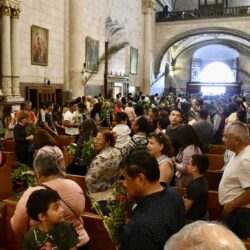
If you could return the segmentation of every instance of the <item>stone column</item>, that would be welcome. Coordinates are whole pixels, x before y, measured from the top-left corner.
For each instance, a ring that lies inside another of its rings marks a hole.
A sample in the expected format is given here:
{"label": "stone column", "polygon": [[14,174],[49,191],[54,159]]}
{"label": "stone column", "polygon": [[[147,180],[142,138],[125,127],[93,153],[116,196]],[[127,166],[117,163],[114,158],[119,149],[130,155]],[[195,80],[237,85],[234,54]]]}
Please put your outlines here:
{"label": "stone column", "polygon": [[155,1],[153,0],[143,0],[143,4],[144,24],[144,41],[143,62],[143,83],[142,90],[143,88],[143,93],[148,94],[150,94],[150,87],[152,79],[153,71],[153,51],[154,45],[153,40],[154,22],[155,24],[154,17],[154,11]]}
{"label": "stone column", "polygon": [[5,1],[2,6],[2,57],[2,90],[4,97],[8,97],[12,95],[11,72],[11,49],[10,28],[10,12],[11,10],[8,1]]}
{"label": "stone column", "polygon": [[13,9],[12,8],[11,28],[11,60],[12,80],[12,92],[13,96],[18,97],[20,97],[20,89],[19,78],[20,80],[19,71],[19,24],[19,17],[20,9],[17,8]]}
{"label": "stone column", "polygon": [[83,44],[83,31],[85,27],[83,23],[82,12],[85,2],[86,1],[73,0],[69,0],[69,28],[70,32],[69,39],[69,66],[70,64],[69,73],[69,89],[72,90],[73,97],[82,96],[84,93],[84,88],[82,84],[82,78],[81,71],[83,67],[83,63],[85,47]]}

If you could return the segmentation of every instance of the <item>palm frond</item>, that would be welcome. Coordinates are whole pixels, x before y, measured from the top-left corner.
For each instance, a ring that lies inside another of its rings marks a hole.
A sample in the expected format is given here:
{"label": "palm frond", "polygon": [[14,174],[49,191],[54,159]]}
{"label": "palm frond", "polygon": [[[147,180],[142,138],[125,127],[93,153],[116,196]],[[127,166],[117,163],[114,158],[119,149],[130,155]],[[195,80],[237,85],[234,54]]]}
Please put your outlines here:
{"label": "palm frond", "polygon": [[94,75],[98,73],[100,69],[101,65],[103,65],[106,59],[108,61],[110,59],[118,52],[122,49],[126,47],[129,43],[126,41],[122,42],[117,44],[115,44],[108,48],[107,52],[104,52],[98,60],[96,64],[93,68],[94,69],[83,82],[84,85],[86,85],[86,84],[93,76]]}
{"label": "palm frond", "polygon": [[[117,44],[115,44],[108,48],[107,54],[105,54],[105,51],[103,54],[99,59],[97,63],[97,68],[96,68],[98,72],[100,65],[101,65],[105,62],[105,58],[108,60],[112,58],[112,56],[118,52],[129,44],[127,41]],[[107,55],[107,58],[106,57]]]}

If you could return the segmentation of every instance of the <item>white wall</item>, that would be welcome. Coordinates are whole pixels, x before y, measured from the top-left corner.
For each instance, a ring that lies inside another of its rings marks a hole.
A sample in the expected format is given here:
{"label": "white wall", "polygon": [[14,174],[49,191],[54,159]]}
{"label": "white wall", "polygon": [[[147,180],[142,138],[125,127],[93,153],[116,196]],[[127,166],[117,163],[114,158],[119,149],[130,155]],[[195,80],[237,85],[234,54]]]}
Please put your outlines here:
{"label": "white wall", "polygon": [[[140,86],[142,79],[143,38],[143,24],[142,1],[134,0],[126,1],[122,0],[27,0],[21,0],[20,27],[20,41],[19,45],[20,55],[20,82],[25,83],[44,83],[44,77],[49,78],[52,84],[57,83],[63,84],[73,91],[73,95],[80,95],[84,94],[81,82],[81,74],[82,66],[85,61],[85,45],[86,37],[89,36],[96,40],[99,40],[99,55],[103,55],[105,40],[105,22],[109,16],[125,27],[125,32],[122,39],[129,41],[130,45],[139,49],[139,57],[138,74],[130,77],[131,84],[135,86]],[[48,66],[31,65],[31,28],[32,24],[49,29],[49,45]],[[129,46],[126,49],[115,57],[109,69],[115,71],[129,73],[130,65],[130,51]],[[87,84],[103,85],[103,69]]]}
{"label": "white wall", "polygon": [[[19,63],[20,67],[20,82],[33,83],[44,83],[44,76],[50,79],[51,83],[64,83],[64,0],[58,0],[54,1],[46,0],[21,0],[20,26],[20,30],[19,34],[20,38],[19,46],[20,54],[20,59]],[[31,25],[36,25],[45,28],[49,30],[49,35],[48,66],[31,65]]]}
{"label": "white wall", "polygon": [[[129,41],[130,45],[139,49],[139,59],[138,74],[130,77],[130,83],[135,86],[139,86],[141,82],[142,76],[143,36],[143,25],[142,2],[137,0],[123,1],[125,0],[87,0],[83,1],[77,0],[70,0],[70,5],[72,10],[70,22],[74,23],[74,31],[72,28],[69,36],[70,44],[70,51],[69,55],[70,67],[70,86],[74,94],[83,94],[80,71],[81,71],[83,62],[85,61],[85,45],[86,37],[89,36],[99,41],[99,57],[104,53],[105,39],[105,22],[109,16],[114,22],[116,19],[119,24],[124,26],[125,30],[125,35],[123,35],[125,40]],[[114,60],[109,69],[114,72],[125,71],[125,73],[129,73],[129,66],[130,50],[128,46],[125,51],[120,53],[120,59],[125,60],[125,63],[121,61],[121,68],[118,67],[119,60],[116,56],[117,65],[114,65]],[[96,76],[94,76],[87,84],[96,85],[103,85],[103,67]]]}

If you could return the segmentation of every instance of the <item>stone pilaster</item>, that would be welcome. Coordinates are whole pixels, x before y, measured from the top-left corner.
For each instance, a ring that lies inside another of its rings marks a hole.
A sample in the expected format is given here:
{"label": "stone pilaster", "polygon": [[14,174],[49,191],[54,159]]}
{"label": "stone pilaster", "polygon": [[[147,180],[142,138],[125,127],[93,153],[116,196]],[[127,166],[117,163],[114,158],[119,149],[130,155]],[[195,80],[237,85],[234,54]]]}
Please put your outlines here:
{"label": "stone pilaster", "polygon": [[11,11],[9,3],[9,1],[4,1],[2,4],[2,55],[2,89],[3,95],[7,97],[12,95],[11,71],[11,47],[10,36],[11,36],[10,29],[11,31],[10,23],[10,19]]}
{"label": "stone pilaster", "polygon": [[20,97],[20,87],[19,78],[20,80],[19,71],[19,45],[18,47],[19,41],[19,17],[20,9],[17,7],[16,6],[13,10],[12,8],[11,28],[12,26],[11,33],[11,60],[12,80],[12,92],[13,96],[18,97]]}
{"label": "stone pilaster", "polygon": [[144,24],[144,42],[143,71],[143,92],[146,94],[150,94],[150,86],[152,81],[153,71],[153,64],[152,66],[153,58],[153,51],[154,45],[153,41],[154,21],[154,11],[155,1],[153,0],[143,0],[143,4]]}

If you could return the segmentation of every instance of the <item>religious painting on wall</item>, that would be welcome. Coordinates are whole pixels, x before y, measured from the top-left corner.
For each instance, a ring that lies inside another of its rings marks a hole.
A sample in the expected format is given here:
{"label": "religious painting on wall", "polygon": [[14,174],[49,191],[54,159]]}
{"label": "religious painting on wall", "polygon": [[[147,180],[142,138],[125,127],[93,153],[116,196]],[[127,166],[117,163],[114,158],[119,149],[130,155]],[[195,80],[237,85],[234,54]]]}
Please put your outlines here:
{"label": "religious painting on wall", "polygon": [[137,74],[138,58],[138,49],[131,47],[130,50],[130,74],[136,75]]}
{"label": "religious painting on wall", "polygon": [[86,53],[85,60],[86,66],[85,70],[88,72],[97,72],[97,68],[96,66],[99,59],[99,41],[95,40],[90,37],[87,37],[86,40]]}
{"label": "religious painting on wall", "polygon": [[31,63],[34,65],[38,65],[47,66],[48,64],[48,48],[49,34],[49,30],[44,28],[33,25],[31,27]]}

